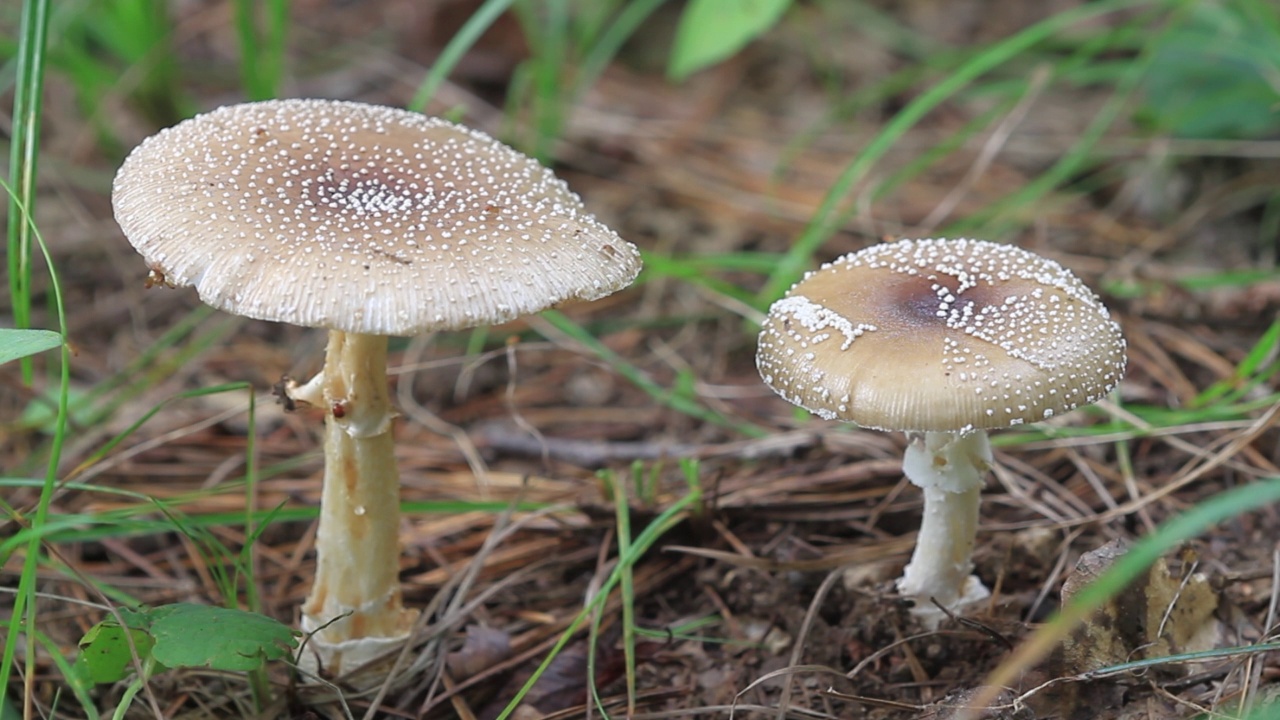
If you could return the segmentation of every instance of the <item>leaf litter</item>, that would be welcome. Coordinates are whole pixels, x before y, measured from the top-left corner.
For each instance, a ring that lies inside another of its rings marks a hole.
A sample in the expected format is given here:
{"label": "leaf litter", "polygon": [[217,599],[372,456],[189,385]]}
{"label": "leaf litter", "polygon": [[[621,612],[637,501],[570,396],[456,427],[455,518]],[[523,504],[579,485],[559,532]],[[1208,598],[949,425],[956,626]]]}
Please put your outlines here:
{"label": "leaf litter", "polygon": [[[401,530],[405,602],[425,609],[413,651],[380,691],[335,701],[332,689],[308,689],[322,714],[493,717],[553,646],[612,568],[615,518],[601,467],[624,477],[632,459],[646,462],[646,485],[627,488],[632,527],[639,531],[688,491],[673,459],[698,456],[705,501],[634,567],[636,618],[646,634],[636,647],[637,710],[650,716],[776,717],[783,699],[790,717],[891,718],[952,717],[995,665],[1053,609],[1079,558],[1115,539],[1135,537],[1226,487],[1277,474],[1276,432],[1263,412],[1276,395],[1272,374],[1252,383],[1234,374],[1280,306],[1269,281],[1190,291],[1182,278],[1249,266],[1238,245],[1212,239],[1246,231],[1249,218],[1205,212],[1225,171],[1207,157],[1204,194],[1160,220],[1098,197],[1062,195],[1041,210],[1050,240],[1030,232],[1018,241],[1047,250],[1103,292],[1124,324],[1133,355],[1118,405],[1047,428],[996,437],[998,472],[985,490],[976,570],[995,590],[987,608],[936,633],[919,633],[891,588],[918,526],[919,498],[900,478],[901,438],[799,419],[759,383],[739,301],[706,285],[657,276],[635,291],[566,313],[661,388],[680,388],[716,412],[772,431],[752,440],[659,404],[573,340],[535,320],[490,329],[487,344],[503,351],[456,359],[463,336],[392,349],[404,362],[393,382],[420,409],[468,433],[483,464],[483,484],[457,443],[407,414],[396,430],[407,520]],[[818,129],[810,147],[796,151],[785,142],[814,126],[814,109],[829,101],[794,55],[805,38],[804,17],[741,57],[680,87],[624,68],[606,73],[575,112],[560,161],[572,187],[620,234],[657,254],[782,252],[869,130]],[[65,521],[48,541],[70,569],[154,607],[180,601],[220,605],[222,592],[194,544],[157,520],[154,505],[118,491],[166,499],[232,549],[243,545],[248,427],[230,394],[172,403],[79,478],[93,484],[60,488],[53,509]],[[256,508],[287,509],[259,538],[251,565],[265,611],[288,626],[310,583],[313,512],[319,493],[318,417],[280,412],[265,391],[285,373],[304,377],[317,340],[303,331],[239,321],[159,348],[142,382],[125,382],[103,399],[106,420],[78,429],[65,456],[69,470],[156,405],[186,389],[247,380],[258,388]],[[71,303],[78,389],[108,384],[196,307],[195,298],[169,291],[141,292],[146,271],[112,235],[103,193],[52,179],[44,224]],[[1204,661],[1191,674],[1137,673],[1091,680],[1057,659],[1026,671],[990,716],[1165,717],[1238,707],[1280,679],[1273,654]],[[1174,557],[1157,598],[1194,594],[1216,608],[1220,648],[1269,640],[1275,622],[1276,510],[1267,508],[1224,524],[1190,545],[1196,566]],[[844,226],[823,248],[824,260],[910,229],[947,201],[978,155],[976,146],[945,160]],[[952,214],[962,218],[1025,185],[1088,119],[1088,106],[1030,109],[1027,123],[1058,123],[1038,147],[1017,136],[967,188]],[[521,717],[584,717],[591,710],[588,634],[576,633],[516,714]],[[173,669],[150,682],[162,701],[217,717],[241,717],[251,692],[243,677]],[[42,632],[67,652],[103,615],[78,603],[104,601],[85,581],[50,576],[42,584]],[[604,708],[617,715],[626,707],[619,601],[616,594],[601,608],[594,677]],[[403,105],[407,97],[377,61],[310,79],[318,96],[374,86],[361,100]],[[394,64],[397,50],[376,44],[352,9],[335,4],[298,25],[303,35],[338,26],[345,43]],[[889,168],[954,132],[958,108],[931,118],[886,159]],[[41,441],[37,428],[16,427],[0,443],[4,467],[22,469]],[[35,701],[51,707],[61,683],[46,650],[38,651]],[[49,102],[49,137],[67,137],[81,121],[73,104],[57,96]],[[1216,382],[1231,392],[1230,412],[1179,419]],[[6,365],[4,416],[17,417],[36,398]],[[462,75],[444,97],[467,97],[480,124],[498,116]],[[716,279],[755,290],[762,276],[726,264],[710,272]],[[854,76],[892,58],[832,57]],[[19,486],[5,500],[19,511],[31,507],[35,490]],[[145,122],[126,113],[116,120],[128,137],[146,135]],[[183,15],[178,26],[209,40],[221,32]],[[974,18],[974,37],[997,31],[998,20]],[[111,708],[122,689],[104,685],[96,699]],[[278,690],[290,683],[281,663],[267,668]],[[1123,422],[1080,433],[1111,416]],[[1140,635],[1123,653],[1150,643]]]}

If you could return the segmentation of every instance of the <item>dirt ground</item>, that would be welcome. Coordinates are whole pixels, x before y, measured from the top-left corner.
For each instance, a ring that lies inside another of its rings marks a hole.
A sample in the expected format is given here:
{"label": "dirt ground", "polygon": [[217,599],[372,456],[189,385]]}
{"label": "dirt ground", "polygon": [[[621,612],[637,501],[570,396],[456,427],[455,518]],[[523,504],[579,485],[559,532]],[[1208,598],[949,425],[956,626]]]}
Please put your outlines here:
{"label": "dirt ground", "polygon": [[[762,384],[754,365],[753,308],[669,275],[568,313],[622,360],[609,362],[546,320],[535,317],[490,330],[479,353],[464,332],[392,343],[393,397],[403,416],[396,430],[405,504],[403,571],[406,604],[441,609],[421,662],[378,697],[374,717],[497,717],[607,575],[616,556],[614,503],[600,470],[625,478],[639,459],[648,482],[630,485],[630,525],[636,534],[689,492],[677,459],[699,458],[702,494],[634,569],[635,623],[654,632],[638,639],[635,717],[943,718],[1059,606],[1061,585],[1110,541],[1130,541],[1220,491],[1275,474],[1280,450],[1266,382],[1250,390],[1251,412],[1161,427],[1150,433],[1126,405],[1188,408],[1202,389],[1229,378],[1277,315],[1280,281],[1188,290],[1175,279],[1206,271],[1271,267],[1277,250],[1239,241],[1256,233],[1262,210],[1231,211],[1218,203],[1233,183],[1280,179],[1275,158],[1168,157],[1124,123],[1108,136],[1115,164],[1091,193],[1054,193],[1010,240],[1063,262],[1103,295],[1127,334],[1131,361],[1117,400],[1061,419],[1052,430],[997,434],[997,466],[985,487],[976,571],[995,591],[990,603],[932,633],[921,629],[893,588],[920,524],[921,495],[901,477],[902,436],[802,418]],[[320,494],[319,414],[283,412],[269,392],[282,375],[305,377],[320,365],[321,333],[209,313],[175,344],[156,344],[200,306],[192,291],[144,289],[145,268],[112,221],[108,185],[118,159],[102,151],[67,85],[52,74],[38,220],[62,279],[75,347],[73,390],[112,387],[102,416],[78,418],[63,460],[78,482],[171,499],[187,514],[241,513],[249,425],[244,391],[166,402],[182,391],[247,380],[258,393],[254,431],[261,475],[256,507],[314,508]],[[555,166],[600,218],[646,251],[665,256],[784,251],[801,231],[840,172],[911,95],[889,97],[839,122],[826,122],[837,100],[910,61],[845,26],[821,24],[821,3],[802,3],[781,27],[734,59],[677,86],[660,73],[674,11],[651,24],[572,110]],[[1264,653],[1088,678],[1082,671],[1140,657],[1153,636],[1143,614],[1163,587],[1198,588],[1188,634],[1210,626],[1218,648],[1255,643],[1271,637],[1280,517],[1273,506],[1223,522],[1168,559],[1172,579],[1153,574],[1075,644],[1105,655],[1103,663],[1062,651],[1023,671],[989,718],[1175,718],[1231,707],[1280,680],[1280,661]],[[991,131],[882,198],[852,191],[858,211],[820,251],[825,260],[889,237],[926,235],[1025,186],[1075,143],[1099,110],[1103,94],[1056,85],[1027,104],[1016,128],[974,178]],[[477,3],[296,0],[288,94],[405,105],[435,52]],[[75,602],[100,600],[89,579],[150,603],[220,601],[195,542],[179,533],[142,529],[57,545],[60,564],[42,574],[44,634],[67,651],[101,615]],[[879,7],[924,39],[961,46],[995,40],[1074,3],[949,3],[918,0]],[[236,101],[234,39],[225,3],[177,3],[177,45],[200,108]],[[501,135],[506,84],[525,52],[516,24],[503,20],[462,65],[431,110],[465,106],[467,122]],[[292,625],[309,585],[314,525],[305,515],[274,522],[260,539],[255,576],[268,613]],[[249,717],[249,687],[238,675],[175,671],[154,678],[149,696],[166,717]],[[575,634],[513,716],[523,719],[600,716],[589,695],[587,634]],[[615,595],[600,614],[594,682],[610,715],[627,715],[621,612]],[[946,104],[907,135],[873,172],[881,180],[985,110],[981,97]],[[671,409],[624,376],[620,362],[662,388],[682,387],[720,416],[768,432],[758,437]],[[132,498],[66,488],[54,500],[56,513],[157,515]],[[284,691],[266,717],[341,717],[315,688]],[[110,98],[104,120],[128,148],[158,128],[122,98]],[[48,438],[30,429],[0,441],[0,465],[21,468]],[[1,368],[3,415],[20,413],[43,388],[21,389],[13,364]],[[43,649],[33,688],[46,713],[57,698],[60,675]],[[762,275],[724,265],[695,271],[755,292]],[[244,524],[229,520],[207,529],[233,549],[244,542]],[[100,460],[95,452],[161,403],[162,409]],[[1113,418],[1117,429],[1099,437],[1068,432]],[[97,690],[103,709],[118,702],[123,685]],[[374,696],[351,693],[350,712],[363,715]],[[57,717],[80,717],[73,700],[60,698]],[[7,503],[22,509],[36,494],[17,489]],[[154,717],[151,701],[137,701],[130,717]],[[507,513],[499,509],[519,501],[542,509]]]}

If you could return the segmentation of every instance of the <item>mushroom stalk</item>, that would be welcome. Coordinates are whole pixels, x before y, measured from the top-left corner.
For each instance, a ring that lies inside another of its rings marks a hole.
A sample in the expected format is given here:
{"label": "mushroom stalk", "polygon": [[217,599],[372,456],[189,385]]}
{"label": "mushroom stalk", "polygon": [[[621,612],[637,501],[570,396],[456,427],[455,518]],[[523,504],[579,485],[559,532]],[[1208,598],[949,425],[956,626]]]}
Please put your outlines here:
{"label": "mushroom stalk", "polygon": [[326,419],[325,442],[325,467],[319,524],[316,538],[317,568],[312,590],[303,607],[303,629],[310,632],[323,627],[311,640],[324,669],[338,675],[375,657],[407,637],[417,613],[403,609],[399,579],[399,478],[394,456],[391,408],[386,376],[387,337],[330,330],[321,384]]}
{"label": "mushroom stalk", "polygon": [[991,468],[993,460],[987,433],[979,430],[966,433],[929,432],[909,434],[909,444],[904,457],[903,469],[908,479],[924,491],[924,513],[913,556],[898,584],[900,594],[917,600],[914,612],[926,626],[935,626],[944,616],[933,604],[931,599],[951,610],[985,599],[990,593],[973,573],[972,554],[975,545],[983,475]]}

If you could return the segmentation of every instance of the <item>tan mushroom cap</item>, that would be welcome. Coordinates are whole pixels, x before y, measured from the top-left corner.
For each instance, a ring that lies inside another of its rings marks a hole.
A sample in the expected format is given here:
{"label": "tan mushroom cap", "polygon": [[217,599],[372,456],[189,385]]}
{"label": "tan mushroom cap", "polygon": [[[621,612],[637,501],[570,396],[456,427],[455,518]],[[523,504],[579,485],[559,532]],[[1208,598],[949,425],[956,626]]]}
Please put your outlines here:
{"label": "tan mushroom cap", "polygon": [[116,176],[112,200],[119,225],[152,269],[174,286],[195,285],[203,302],[226,311],[255,318],[369,334],[398,335],[499,323],[570,300],[599,298],[630,284],[642,266],[638,250],[588,214],[579,197],[542,165],[482,133],[441,120],[393,108],[326,100],[280,100],[223,107],[183,122],[146,140],[131,153]]}
{"label": "tan mushroom cap", "polygon": [[1125,366],[1125,344],[1119,326],[1094,294],[1061,265],[1019,248],[982,240],[905,240],[874,246],[838,259],[809,274],[771,307],[760,334],[757,364],[764,381],[785,399],[828,419],[842,419],[877,429],[947,432],[1000,428],[1042,420],[1099,399],[1119,382]]}

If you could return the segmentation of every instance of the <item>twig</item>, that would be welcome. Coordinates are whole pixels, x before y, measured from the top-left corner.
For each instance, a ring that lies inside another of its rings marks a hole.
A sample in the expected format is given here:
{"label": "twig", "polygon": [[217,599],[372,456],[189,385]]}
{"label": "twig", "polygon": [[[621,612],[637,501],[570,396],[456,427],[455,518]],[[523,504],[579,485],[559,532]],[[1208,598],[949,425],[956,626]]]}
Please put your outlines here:
{"label": "twig", "polygon": [[546,457],[589,468],[600,467],[633,460],[651,460],[688,457],[703,459],[726,457],[742,459],[757,459],[767,457],[787,457],[800,450],[821,444],[821,434],[811,431],[796,431],[763,438],[716,444],[696,444],[661,441],[607,441],[533,436],[528,431],[515,429],[506,420],[480,424],[473,432],[479,445],[498,452],[531,457]]}

